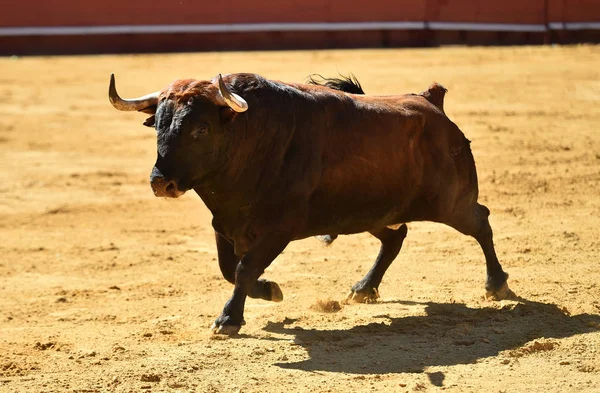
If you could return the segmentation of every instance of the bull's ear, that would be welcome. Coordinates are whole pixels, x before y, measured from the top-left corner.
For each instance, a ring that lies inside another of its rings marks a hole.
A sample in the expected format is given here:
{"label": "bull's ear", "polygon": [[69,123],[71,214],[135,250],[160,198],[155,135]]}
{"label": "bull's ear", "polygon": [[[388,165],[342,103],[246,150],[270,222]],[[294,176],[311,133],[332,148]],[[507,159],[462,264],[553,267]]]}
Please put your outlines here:
{"label": "bull's ear", "polygon": [[152,115],[143,122],[144,127],[145,126],[154,128],[155,124],[155,115]]}
{"label": "bull's ear", "polygon": [[220,110],[220,119],[222,124],[226,124],[232,122],[237,116],[239,114],[229,107],[221,107]]}

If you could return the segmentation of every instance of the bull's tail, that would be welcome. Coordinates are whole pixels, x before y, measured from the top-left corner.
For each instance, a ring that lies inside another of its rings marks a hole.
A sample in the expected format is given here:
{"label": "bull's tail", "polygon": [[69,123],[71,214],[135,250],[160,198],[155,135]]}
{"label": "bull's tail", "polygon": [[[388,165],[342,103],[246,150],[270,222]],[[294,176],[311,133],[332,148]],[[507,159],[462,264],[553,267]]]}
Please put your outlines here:
{"label": "bull's tail", "polygon": [[422,96],[439,109],[444,113],[443,105],[445,94],[448,90],[446,88],[436,82],[434,82],[428,89],[420,94]]}

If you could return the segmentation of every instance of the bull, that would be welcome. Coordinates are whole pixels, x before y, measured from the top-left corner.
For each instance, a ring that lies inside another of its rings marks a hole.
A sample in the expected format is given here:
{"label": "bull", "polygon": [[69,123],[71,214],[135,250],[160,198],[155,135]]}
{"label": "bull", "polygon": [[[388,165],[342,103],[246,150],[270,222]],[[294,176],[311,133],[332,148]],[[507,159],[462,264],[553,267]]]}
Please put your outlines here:
{"label": "bull", "polygon": [[478,202],[478,180],[470,143],[459,128],[445,114],[443,105],[446,89],[435,82],[424,93],[387,96],[365,96],[356,80],[340,78],[305,84],[274,81],[255,74],[238,73],[206,80],[184,79],[175,81],[162,90],[134,99],[122,99],[117,92],[112,74],[109,87],[109,100],[117,110],[150,113],[143,125],[155,128],[157,133],[157,159],[150,176],[151,188],[157,197],[176,198],[193,189],[212,213],[220,270],[227,281],[234,285],[233,294],[212,326],[214,333],[236,334],[244,323],[244,306],[247,297],[279,302],[284,297],[278,284],[260,276],[290,242],[312,236],[324,236],[328,242],[341,234],[368,232],[382,242],[379,253],[370,271],[351,288],[349,299],[360,302],[371,302],[379,297],[378,289],[384,274],[399,252],[407,233],[406,222],[431,221],[445,224],[476,239],[485,255],[487,277],[485,288],[489,297],[502,298],[510,294],[507,284],[508,275],[503,271],[495,252],[488,208]]}

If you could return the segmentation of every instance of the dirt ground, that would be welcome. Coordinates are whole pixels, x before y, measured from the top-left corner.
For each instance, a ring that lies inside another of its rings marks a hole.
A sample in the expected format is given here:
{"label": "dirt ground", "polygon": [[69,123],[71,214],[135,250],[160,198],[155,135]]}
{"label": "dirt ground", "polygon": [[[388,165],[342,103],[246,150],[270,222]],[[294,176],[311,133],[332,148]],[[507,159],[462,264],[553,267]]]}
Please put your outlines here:
{"label": "dirt ground", "polygon": [[[0,392],[400,392],[444,390],[454,392],[600,392],[600,48],[596,46],[467,48],[229,53],[0,59]],[[264,274],[280,284],[286,298],[281,304],[249,299],[245,310],[246,325],[236,339],[212,335],[209,328],[233,290],[218,269],[210,215],[197,195],[188,193],[178,200],[155,199],[147,182],[156,152],[154,131],[142,126],[143,114],[115,112],[107,101],[109,73],[115,72],[120,92],[125,96],[143,95],[181,77],[210,78],[218,73],[252,71],[274,79],[302,82],[311,72],[330,76],[353,71],[369,94],[421,92],[434,80],[449,88],[444,109],[471,141],[479,172],[481,201],[490,208],[499,259],[510,276],[509,285],[522,300],[484,300],[485,262],[477,242],[439,224],[411,222],[403,250],[384,278],[377,304],[343,305],[340,311],[326,312],[319,304],[344,300],[349,288],[366,273],[378,252],[378,241],[366,234],[341,237],[328,249],[314,238],[292,243]]]}

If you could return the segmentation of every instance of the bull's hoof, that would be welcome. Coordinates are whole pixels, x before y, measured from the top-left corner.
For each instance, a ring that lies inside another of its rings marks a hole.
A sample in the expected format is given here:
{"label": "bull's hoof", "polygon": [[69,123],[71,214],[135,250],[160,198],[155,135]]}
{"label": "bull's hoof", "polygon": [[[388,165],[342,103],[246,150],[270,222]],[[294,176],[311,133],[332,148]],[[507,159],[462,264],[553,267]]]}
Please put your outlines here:
{"label": "bull's hoof", "polygon": [[509,289],[507,284],[508,274],[504,272],[500,271],[500,272],[492,275],[488,275],[485,288],[486,292],[485,298],[492,300],[500,300],[513,299],[517,296]]}
{"label": "bull's hoof", "polygon": [[345,302],[346,304],[357,303],[366,303],[368,304],[377,302],[377,300],[380,296],[377,288],[363,289],[358,290],[353,287],[347,296]]}
{"label": "bull's hoof", "polygon": [[269,301],[277,302],[281,302],[283,299],[283,294],[281,289],[276,282],[270,281],[263,279],[259,279],[254,285],[252,290],[249,294],[249,297],[257,299],[261,299]]}
{"label": "bull's hoof", "polygon": [[269,282],[270,292],[270,299],[268,300],[275,302],[279,302],[283,301],[283,294],[281,289],[277,283],[275,282]]}
{"label": "bull's hoof", "polygon": [[336,238],[337,240],[338,235],[319,235],[315,237],[327,246],[331,245]]}
{"label": "bull's hoof", "polygon": [[213,324],[211,327],[212,334],[218,334],[232,336],[237,335],[242,326],[246,323],[243,321],[239,324],[232,323],[230,317],[221,315]]}
{"label": "bull's hoof", "polygon": [[488,300],[496,300],[494,301],[505,300],[516,299],[517,297],[513,291],[509,289],[507,283],[504,283],[502,287],[496,290],[487,290],[485,297]]}
{"label": "bull's hoof", "polygon": [[231,336],[237,335],[239,331],[241,328],[241,326],[231,325],[224,325],[218,326],[214,322],[211,328],[213,334],[217,334]]}

